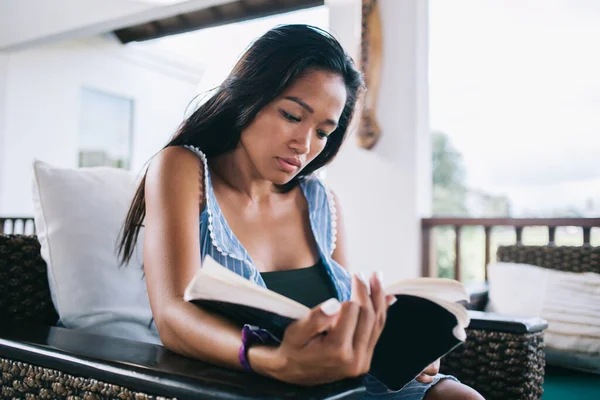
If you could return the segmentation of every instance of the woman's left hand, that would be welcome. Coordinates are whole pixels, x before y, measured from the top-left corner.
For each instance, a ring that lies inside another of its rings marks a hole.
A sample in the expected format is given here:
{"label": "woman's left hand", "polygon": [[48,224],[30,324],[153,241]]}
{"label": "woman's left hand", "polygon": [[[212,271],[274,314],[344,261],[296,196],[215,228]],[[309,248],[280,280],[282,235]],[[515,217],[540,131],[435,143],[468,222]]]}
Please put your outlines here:
{"label": "woman's left hand", "polygon": [[439,373],[440,365],[440,358],[433,363],[428,366],[420,375],[415,378],[415,380],[421,383],[431,383],[433,380],[436,374]]}

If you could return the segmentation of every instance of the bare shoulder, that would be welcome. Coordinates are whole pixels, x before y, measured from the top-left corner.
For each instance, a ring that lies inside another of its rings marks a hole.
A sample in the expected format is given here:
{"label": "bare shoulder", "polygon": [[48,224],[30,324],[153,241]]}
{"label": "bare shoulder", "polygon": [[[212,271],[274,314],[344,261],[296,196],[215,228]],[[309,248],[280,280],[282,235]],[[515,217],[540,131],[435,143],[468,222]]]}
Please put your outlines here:
{"label": "bare shoulder", "polygon": [[162,150],[153,157],[148,170],[148,174],[158,178],[166,174],[171,178],[185,179],[191,175],[196,175],[200,172],[203,172],[204,166],[200,156],[192,151],[180,146],[171,146]]}
{"label": "bare shoulder", "polygon": [[182,205],[192,202],[202,208],[204,205],[204,165],[202,160],[199,155],[185,148],[178,146],[171,146],[160,151],[152,160],[147,172],[145,187],[147,201],[150,200],[160,198],[172,205]]}
{"label": "bare shoulder", "polygon": [[192,279],[195,270],[200,263],[199,217],[204,206],[203,162],[199,156],[191,151],[182,147],[167,147],[154,156],[147,171],[145,185],[145,206],[144,253],[144,267],[150,301],[159,331],[162,327],[169,300],[182,300],[186,285]]}

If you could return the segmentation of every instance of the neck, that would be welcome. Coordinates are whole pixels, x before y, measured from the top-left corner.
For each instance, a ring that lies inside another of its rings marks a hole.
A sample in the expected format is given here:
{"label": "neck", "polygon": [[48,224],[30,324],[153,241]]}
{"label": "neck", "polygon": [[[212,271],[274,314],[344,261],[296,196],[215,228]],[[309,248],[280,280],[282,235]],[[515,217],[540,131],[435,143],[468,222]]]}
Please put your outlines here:
{"label": "neck", "polygon": [[259,174],[243,146],[239,145],[237,148],[230,152],[212,158],[209,162],[212,171],[225,185],[248,198],[252,202],[258,203],[268,198],[274,193],[278,192],[277,187],[271,182],[265,179]]}

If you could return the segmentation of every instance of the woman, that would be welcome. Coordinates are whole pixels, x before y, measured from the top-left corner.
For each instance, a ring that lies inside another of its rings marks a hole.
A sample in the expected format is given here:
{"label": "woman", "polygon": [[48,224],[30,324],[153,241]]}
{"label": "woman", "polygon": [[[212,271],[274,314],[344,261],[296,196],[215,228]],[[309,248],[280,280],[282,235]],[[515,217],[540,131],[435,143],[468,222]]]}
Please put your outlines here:
{"label": "woman", "polygon": [[[138,189],[124,226],[120,249],[125,262],[131,257],[140,227],[144,224],[144,266],[152,312],[162,343],[174,352],[231,368],[246,369],[287,382],[309,386],[367,374],[374,347],[383,328],[388,304],[394,298],[385,296],[378,276],[359,279],[342,268],[345,262],[342,222],[335,197],[312,174],[335,157],[346,134],[363,82],[352,61],[335,39],[320,29],[303,25],[291,25],[272,29],[252,44],[214,95],[187,119],[167,146],[154,157]],[[312,307],[311,315],[292,324],[278,347],[243,342],[241,328],[227,320],[183,300],[184,289],[205,255],[210,255],[223,265],[251,280]],[[436,362],[401,392],[390,392],[374,378],[367,376],[368,398],[445,399],[481,399],[476,392],[452,379],[442,379]]]}

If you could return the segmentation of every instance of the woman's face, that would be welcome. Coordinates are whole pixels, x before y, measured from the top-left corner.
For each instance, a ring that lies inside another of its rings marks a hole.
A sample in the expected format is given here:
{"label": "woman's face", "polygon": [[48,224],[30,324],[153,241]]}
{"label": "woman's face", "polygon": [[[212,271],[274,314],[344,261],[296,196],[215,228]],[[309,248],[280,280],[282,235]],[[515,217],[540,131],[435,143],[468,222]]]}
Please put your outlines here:
{"label": "woman's face", "polygon": [[254,166],[261,177],[279,185],[287,183],[318,155],[325,147],[329,136],[336,128],[345,105],[347,93],[343,78],[336,74],[320,71],[310,71],[300,77],[277,98],[263,108],[241,135],[240,145],[244,148]]}

